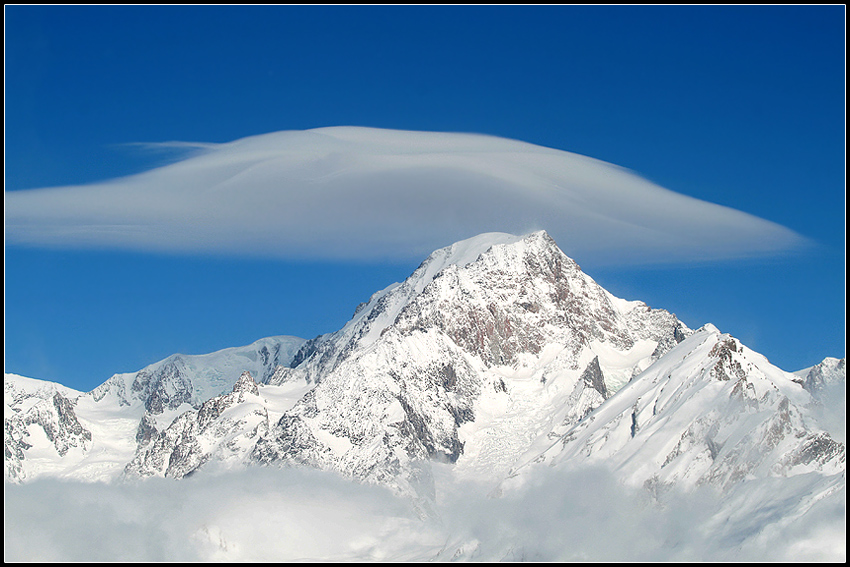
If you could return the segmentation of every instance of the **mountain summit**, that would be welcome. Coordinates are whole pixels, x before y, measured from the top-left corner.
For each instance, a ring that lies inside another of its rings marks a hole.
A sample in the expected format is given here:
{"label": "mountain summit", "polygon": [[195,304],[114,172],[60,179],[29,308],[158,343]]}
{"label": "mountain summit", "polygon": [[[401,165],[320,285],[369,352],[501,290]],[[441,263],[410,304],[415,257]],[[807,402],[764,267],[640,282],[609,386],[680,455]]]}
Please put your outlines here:
{"label": "mountain summit", "polygon": [[302,380],[317,386],[282,417],[269,436],[258,443],[254,458],[262,462],[293,461],[354,474],[373,481],[397,483],[399,489],[413,481],[390,471],[409,471],[420,476],[422,468],[409,469],[409,464],[436,460],[458,464],[458,469],[501,474],[537,437],[555,434],[576,422],[692,332],[673,315],[638,302],[619,301],[599,286],[560,250],[548,234],[542,231],[522,237],[496,233],[482,235],[433,252],[406,281],[376,293],[340,331],[307,342],[294,357],[292,368],[276,377],[277,381]]}

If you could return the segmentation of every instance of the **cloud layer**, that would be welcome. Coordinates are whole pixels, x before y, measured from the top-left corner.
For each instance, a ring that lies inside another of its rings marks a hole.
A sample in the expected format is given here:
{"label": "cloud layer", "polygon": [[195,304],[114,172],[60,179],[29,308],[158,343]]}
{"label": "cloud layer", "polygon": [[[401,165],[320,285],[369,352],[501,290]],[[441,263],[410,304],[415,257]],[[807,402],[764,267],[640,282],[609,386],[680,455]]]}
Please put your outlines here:
{"label": "cloud layer", "polygon": [[646,491],[624,487],[606,470],[549,471],[532,485],[498,499],[486,497],[492,486],[450,481],[450,469],[437,484],[438,500],[427,514],[417,513],[411,502],[394,496],[383,488],[358,484],[329,473],[306,469],[257,468],[221,474],[202,472],[186,480],[153,479],[132,483],[105,484],[38,480],[28,485],[5,485],[4,560],[9,561],[421,561],[437,560],[520,561],[843,561],[846,556],[845,491],[821,499],[804,513],[797,509],[800,495],[817,488],[819,474],[742,482],[741,494],[726,505],[709,489],[689,494],[668,493],[662,502],[650,500]]}
{"label": "cloud layer", "polygon": [[789,229],[742,212],[668,191],[621,167],[576,154],[497,137],[469,134],[400,131],[353,127],[338,127],[299,131],[282,131],[219,144],[165,143],[164,147],[191,147],[196,150],[184,160],[132,176],[89,185],[6,192],[6,238],[9,243],[56,247],[119,248],[160,252],[217,253],[289,258],[355,259],[418,258],[435,249],[484,232],[524,233],[545,228],[568,254],[580,260],[603,262],[666,262],[721,259],[773,254],[803,246],[807,241]]}

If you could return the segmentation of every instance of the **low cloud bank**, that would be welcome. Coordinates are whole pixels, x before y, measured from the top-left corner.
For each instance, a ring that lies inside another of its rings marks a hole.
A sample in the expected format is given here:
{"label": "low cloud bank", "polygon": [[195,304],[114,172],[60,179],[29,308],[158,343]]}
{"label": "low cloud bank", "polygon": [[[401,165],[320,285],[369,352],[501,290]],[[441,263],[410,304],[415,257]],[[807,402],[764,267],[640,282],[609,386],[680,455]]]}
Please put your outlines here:
{"label": "low cloud bank", "polygon": [[[379,487],[356,484],[332,474],[312,470],[257,468],[235,473],[213,474],[203,472],[182,481],[155,479],[129,484],[86,484],[44,480],[21,486],[6,486],[4,560],[9,561],[130,561],[455,560],[570,560],[603,561],[810,560],[843,561],[846,554],[845,494],[843,484],[801,513],[794,495],[815,485],[816,477],[803,475],[798,479],[764,479],[725,504],[710,490],[668,495],[660,502],[651,500],[645,491],[623,487],[608,472],[598,469],[543,474],[534,483],[500,498],[487,498],[488,487],[451,481],[437,466],[438,502],[425,516],[417,506]],[[772,504],[762,509],[746,502],[758,502],[760,494],[772,494]]]}
{"label": "low cloud bank", "polygon": [[163,252],[245,254],[267,257],[376,260],[418,258],[438,248],[486,231],[519,234],[545,228],[570,256],[601,262],[667,262],[723,259],[776,254],[805,246],[808,241],[791,230],[740,211],[691,198],[662,188],[621,167],[572,153],[496,137],[470,134],[401,131],[346,127],[270,133],[221,144],[167,142],[163,148],[193,148],[190,158],[140,174],[90,185],[6,192],[6,242],[34,246],[116,248]]}

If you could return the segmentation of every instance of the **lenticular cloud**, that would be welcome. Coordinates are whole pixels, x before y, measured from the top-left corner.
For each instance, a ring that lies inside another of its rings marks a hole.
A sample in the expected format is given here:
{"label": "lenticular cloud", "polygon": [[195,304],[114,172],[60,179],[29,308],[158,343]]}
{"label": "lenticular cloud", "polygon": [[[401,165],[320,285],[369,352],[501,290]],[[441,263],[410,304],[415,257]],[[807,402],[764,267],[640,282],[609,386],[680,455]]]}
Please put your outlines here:
{"label": "lenticular cloud", "polygon": [[136,249],[146,251],[236,254],[286,258],[383,259],[419,257],[439,247],[484,232],[524,233],[545,228],[572,257],[597,261],[642,262],[709,260],[772,254],[801,246],[805,239],[786,228],[742,212],[666,190],[621,167],[576,154],[497,137],[469,134],[400,131],[353,127],[336,127],[265,134],[221,144],[192,144],[198,151],[187,159],[132,176],[89,185],[6,192],[6,238],[9,243],[46,246]]}

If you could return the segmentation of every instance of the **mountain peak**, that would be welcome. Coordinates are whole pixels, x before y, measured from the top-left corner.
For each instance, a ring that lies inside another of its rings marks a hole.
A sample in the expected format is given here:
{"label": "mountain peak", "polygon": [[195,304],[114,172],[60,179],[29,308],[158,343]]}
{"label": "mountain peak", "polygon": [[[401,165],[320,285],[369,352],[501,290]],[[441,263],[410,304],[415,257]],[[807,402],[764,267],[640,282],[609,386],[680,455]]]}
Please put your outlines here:
{"label": "mountain peak", "polygon": [[501,245],[514,245],[520,243],[527,245],[537,243],[557,247],[557,245],[550,235],[544,230],[539,230],[519,235],[501,232],[486,232],[456,242],[448,246],[435,250],[428,258],[437,257],[445,259],[448,263],[457,264],[462,266],[475,261],[480,254],[487,252],[491,247]]}
{"label": "mountain peak", "polygon": [[513,258],[520,259],[533,252],[538,254],[546,250],[574,262],[565,255],[545,230],[540,230],[523,235],[516,235],[498,232],[483,233],[437,250],[430,254],[405,283],[415,280],[414,288],[417,294],[443,270],[450,266],[464,268],[477,261],[484,255],[495,250],[502,250],[503,259]]}
{"label": "mountain peak", "polygon": [[711,323],[706,323],[696,331],[701,332],[715,334],[721,334],[721,332],[716,326]]}
{"label": "mountain peak", "polygon": [[538,234],[534,233],[523,236],[517,236],[512,234],[497,232],[489,232],[456,242],[446,247],[438,249],[429,255],[427,259],[423,262],[414,274],[421,271],[420,277],[425,281],[429,281],[443,269],[450,265],[455,265],[462,268],[475,261],[494,246],[501,245],[514,245]]}
{"label": "mountain peak", "polygon": [[537,243],[543,243],[547,245],[557,247],[554,241],[544,229],[523,235],[516,235],[499,232],[493,232],[483,233],[467,239],[456,242],[449,246],[434,252],[431,256],[441,256],[449,263],[464,266],[474,261],[481,255],[494,246],[501,245],[514,245],[521,243],[527,245]]}
{"label": "mountain peak", "polygon": [[258,386],[250,372],[246,370],[241,375],[233,387],[232,392],[248,392],[259,396],[259,391]]}

